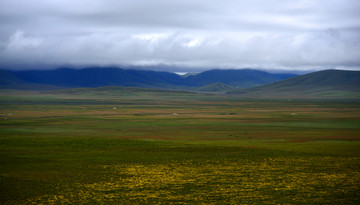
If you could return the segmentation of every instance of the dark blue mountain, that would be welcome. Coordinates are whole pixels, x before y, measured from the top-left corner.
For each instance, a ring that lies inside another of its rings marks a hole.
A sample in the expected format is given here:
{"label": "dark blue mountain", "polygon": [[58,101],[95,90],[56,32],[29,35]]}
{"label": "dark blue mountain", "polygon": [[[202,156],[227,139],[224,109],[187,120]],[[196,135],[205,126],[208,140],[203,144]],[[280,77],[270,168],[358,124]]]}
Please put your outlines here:
{"label": "dark blue mountain", "polygon": [[10,89],[29,90],[47,90],[56,89],[60,87],[58,87],[50,84],[48,85],[42,84],[38,84],[30,82],[25,81],[14,74],[13,72],[5,70],[0,70],[0,89]]}
{"label": "dark blue mountain", "polygon": [[329,98],[327,99],[336,98],[360,98],[360,71],[329,70],[324,70],[295,77],[265,85],[244,89],[238,89],[228,92],[228,94],[236,94],[245,97],[258,97],[277,98],[281,97],[286,98]]}
{"label": "dark blue mountain", "polygon": [[294,74],[272,74],[261,71],[248,69],[242,70],[212,70],[204,72],[194,76],[182,77],[176,74],[168,72],[153,71],[147,70],[123,69],[115,67],[93,67],[82,69],[63,68],[55,70],[38,70],[16,71],[4,71],[0,72],[2,78],[0,82],[0,87],[4,87],[8,88],[15,84],[20,85],[22,84],[27,86],[34,85],[41,85],[73,88],[78,87],[96,87],[113,86],[136,87],[158,88],[175,89],[191,89],[217,83],[222,83],[234,87],[245,88],[274,82],[295,76]]}
{"label": "dark blue mountain", "polygon": [[0,86],[5,87],[3,86],[9,87],[18,85],[22,84],[26,83],[25,82],[9,71],[4,70],[0,70]]}
{"label": "dark blue mountain", "polygon": [[257,86],[266,84],[282,80],[292,77],[297,76],[294,74],[273,74],[262,71],[250,69],[243,69],[241,70],[214,70],[206,71],[194,76],[190,76],[185,79],[183,83],[184,85],[196,87],[208,85],[214,83],[223,83],[233,87],[244,88]]}
{"label": "dark blue mountain", "polygon": [[178,85],[183,80],[179,75],[167,72],[150,71],[140,70],[132,70],[109,67],[107,68],[94,68],[78,69],[63,68],[55,70],[40,70],[18,71],[14,71],[13,74],[24,81],[34,83],[60,86],[67,87],[97,87],[104,86],[149,87],[160,87],[166,85]]}

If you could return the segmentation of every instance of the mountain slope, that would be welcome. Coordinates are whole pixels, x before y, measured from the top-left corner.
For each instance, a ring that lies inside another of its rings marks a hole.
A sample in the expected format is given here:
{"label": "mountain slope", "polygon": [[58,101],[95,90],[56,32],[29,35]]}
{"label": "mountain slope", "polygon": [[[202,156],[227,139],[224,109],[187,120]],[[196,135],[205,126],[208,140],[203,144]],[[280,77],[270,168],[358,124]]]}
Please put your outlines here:
{"label": "mountain slope", "polygon": [[243,69],[241,70],[214,70],[206,71],[194,76],[190,76],[185,79],[183,83],[186,85],[196,87],[208,85],[214,83],[223,83],[235,87],[244,88],[256,86],[278,81],[288,78],[297,76],[293,74],[273,74],[262,71],[255,70],[249,69]]}
{"label": "mountain slope", "polygon": [[80,70],[65,68],[54,70],[41,70],[19,71],[12,72],[18,77],[27,82],[42,84],[70,87],[89,87],[112,86],[123,86],[146,87],[158,87],[171,84],[178,85],[182,78],[175,74],[167,72],[148,71],[136,70],[128,70],[117,68],[113,68],[88,68]]}
{"label": "mountain slope", "polygon": [[232,87],[223,83],[212,83],[214,84],[207,85],[196,89],[196,91],[207,92],[225,92],[231,90],[235,89],[233,88],[235,87]]}
{"label": "mountain slope", "polygon": [[356,98],[360,97],[360,72],[358,71],[325,70],[291,78],[281,81],[257,87],[239,90],[231,91],[228,94],[239,94],[245,97],[276,97],[299,98],[336,98],[340,97],[345,98]]}
{"label": "mountain slope", "polygon": [[30,83],[23,80],[15,75],[11,72],[6,70],[0,70],[0,89],[10,89],[29,90],[42,90],[57,89],[58,87],[50,85],[46,85],[40,84]]}
{"label": "mountain slope", "polygon": [[22,84],[26,83],[21,79],[19,78],[9,71],[4,70],[0,70],[0,86],[12,86]]}

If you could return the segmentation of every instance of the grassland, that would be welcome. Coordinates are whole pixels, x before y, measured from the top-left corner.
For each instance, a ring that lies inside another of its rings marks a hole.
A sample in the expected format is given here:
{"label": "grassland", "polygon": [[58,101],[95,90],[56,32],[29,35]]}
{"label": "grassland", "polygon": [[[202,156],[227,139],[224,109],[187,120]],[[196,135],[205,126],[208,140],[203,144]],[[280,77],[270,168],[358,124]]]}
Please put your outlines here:
{"label": "grassland", "polygon": [[19,91],[0,91],[0,114],[13,114],[0,118],[0,204],[7,204],[161,204],[360,204],[360,105],[358,100],[280,100],[244,99],[226,96],[204,95],[185,92],[158,91],[150,89],[99,88],[95,89],[79,89],[51,92]]}

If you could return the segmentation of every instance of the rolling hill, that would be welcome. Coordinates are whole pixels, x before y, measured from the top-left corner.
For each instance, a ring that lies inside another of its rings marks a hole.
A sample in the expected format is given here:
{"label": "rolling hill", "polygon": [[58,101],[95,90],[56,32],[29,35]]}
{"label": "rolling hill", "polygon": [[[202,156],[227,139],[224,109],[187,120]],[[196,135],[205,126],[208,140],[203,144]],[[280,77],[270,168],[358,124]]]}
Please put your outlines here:
{"label": "rolling hill", "polygon": [[288,98],[360,98],[360,71],[329,70],[324,70],[291,78],[281,81],[257,87],[245,89],[239,89],[227,92],[230,94],[235,94],[247,97],[279,98],[277,97]]}

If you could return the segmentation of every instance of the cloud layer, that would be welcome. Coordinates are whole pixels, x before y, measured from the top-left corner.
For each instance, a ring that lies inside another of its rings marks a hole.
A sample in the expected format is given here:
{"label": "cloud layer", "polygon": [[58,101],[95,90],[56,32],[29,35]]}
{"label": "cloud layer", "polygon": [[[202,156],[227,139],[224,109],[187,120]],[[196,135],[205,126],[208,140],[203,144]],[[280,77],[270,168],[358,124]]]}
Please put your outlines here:
{"label": "cloud layer", "polygon": [[14,69],[53,68],[64,65],[86,66],[91,65],[155,65],[162,64],[180,66],[190,68],[242,68],[247,67],[294,70],[339,68],[360,70],[360,11],[360,2],[356,0],[301,0],[295,1],[273,0],[229,0],[225,1],[211,0],[175,0],[171,1],[149,0],[118,1],[114,0],[80,0],[76,1],[64,0],[49,1],[45,0],[2,0],[0,4],[0,67]]}

